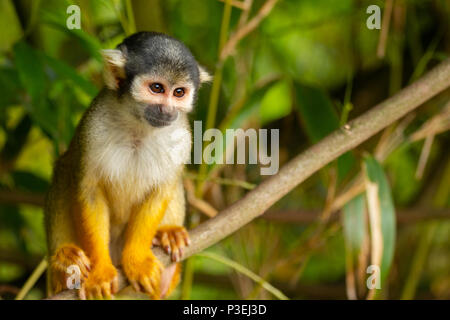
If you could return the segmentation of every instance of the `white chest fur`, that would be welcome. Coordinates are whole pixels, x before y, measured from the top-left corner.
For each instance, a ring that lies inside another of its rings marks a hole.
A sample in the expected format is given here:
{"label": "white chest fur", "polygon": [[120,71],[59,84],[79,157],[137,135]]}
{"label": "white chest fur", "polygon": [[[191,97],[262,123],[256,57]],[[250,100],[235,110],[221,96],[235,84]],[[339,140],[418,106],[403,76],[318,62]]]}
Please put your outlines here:
{"label": "white chest fur", "polygon": [[90,149],[89,155],[99,178],[110,183],[117,192],[125,193],[131,202],[139,199],[152,188],[175,179],[181,167],[190,156],[191,140],[191,134],[181,118],[171,125],[163,128],[152,128],[149,124],[139,125],[127,125],[121,126],[109,124],[101,125],[95,130],[97,132]]}

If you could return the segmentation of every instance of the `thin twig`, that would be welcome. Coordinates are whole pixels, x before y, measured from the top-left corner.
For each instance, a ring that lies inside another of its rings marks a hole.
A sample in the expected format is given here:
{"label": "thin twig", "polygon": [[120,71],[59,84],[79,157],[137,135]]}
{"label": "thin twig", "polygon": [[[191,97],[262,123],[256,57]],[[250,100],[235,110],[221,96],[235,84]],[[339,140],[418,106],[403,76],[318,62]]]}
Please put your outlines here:
{"label": "thin twig", "polygon": [[[245,2],[245,1],[232,0],[230,4],[231,4],[231,6],[238,8],[242,10],[247,10],[248,7],[247,6]],[[226,0],[218,0],[221,2],[226,2]]]}
{"label": "thin twig", "polygon": [[385,56],[386,46],[389,31],[390,25],[390,21],[392,16],[393,6],[393,0],[386,0],[386,4],[385,9],[383,16],[381,32],[380,31],[380,36],[377,49],[377,55],[380,59],[384,57]]}
{"label": "thin twig", "polygon": [[191,181],[187,179],[184,182],[184,184],[186,192],[186,197],[189,204],[196,209],[203,213],[207,216],[211,218],[217,215],[218,211],[217,209],[216,209],[211,205],[207,202],[195,196],[195,187]]}
{"label": "thin twig", "polygon": [[254,281],[259,284],[265,289],[271,293],[276,297],[281,300],[289,300],[289,298],[284,295],[281,291],[274,287],[269,283],[259,276],[248,269],[239,264],[234,261],[219,255],[209,252],[197,253],[196,256],[205,257],[217,261],[230,267],[234,269],[240,273],[248,277]]}
{"label": "thin twig", "polygon": [[15,299],[18,300],[23,300],[28,293],[33,287],[35,284],[45,271],[47,267],[47,259],[45,256],[28,279],[23,286],[18,294]]}
{"label": "thin twig", "polygon": [[422,149],[419,160],[415,175],[416,179],[420,180],[423,176],[423,174],[425,170],[426,164],[427,164],[435,136],[434,135],[430,135],[426,137],[423,148]]}
{"label": "thin twig", "polygon": [[251,8],[252,8],[253,0],[244,0],[243,2],[244,8],[242,13],[241,14],[238,25],[238,28],[241,28],[248,20]]}
{"label": "thin twig", "polygon": [[239,42],[241,40],[256,28],[260,23],[271,11],[277,2],[279,0],[267,0],[265,4],[261,8],[257,14],[247,23],[243,27],[238,29],[235,34],[232,35],[221,51],[220,57],[220,61],[224,61],[228,56],[232,54],[236,46]]}
{"label": "thin twig", "polygon": [[186,173],[185,176],[190,179],[204,181],[208,181],[223,185],[231,186],[240,187],[244,189],[251,190],[255,188],[256,186],[255,184],[242,180],[234,179],[222,178],[218,177],[202,176],[199,175],[194,173]]}
{"label": "thin twig", "polygon": [[[208,107],[208,112],[206,122],[206,130],[214,127],[215,124],[220,94],[220,90],[222,81],[223,69],[223,60],[222,62],[219,57],[219,63],[218,63],[214,74]],[[219,56],[227,40],[229,27],[231,16],[231,0],[225,0],[225,5],[221,25],[220,33],[218,54]],[[206,173],[208,168],[205,162],[201,162],[199,170],[199,174],[203,177]],[[199,181],[197,184],[196,193],[197,196],[201,196],[203,192],[203,182]]]}

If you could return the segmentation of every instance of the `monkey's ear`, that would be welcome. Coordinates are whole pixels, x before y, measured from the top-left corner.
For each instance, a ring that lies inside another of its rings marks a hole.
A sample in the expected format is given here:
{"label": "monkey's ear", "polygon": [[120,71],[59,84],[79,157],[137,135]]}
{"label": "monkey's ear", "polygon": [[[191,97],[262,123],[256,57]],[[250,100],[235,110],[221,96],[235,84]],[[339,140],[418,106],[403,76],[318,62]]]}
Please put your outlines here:
{"label": "monkey's ear", "polygon": [[203,83],[212,81],[213,78],[204,67],[199,65],[199,71],[200,83]]}
{"label": "monkey's ear", "polygon": [[105,63],[104,78],[106,86],[111,89],[117,90],[121,81],[125,78],[125,68],[126,58],[124,54],[121,50],[113,49],[100,50]]}

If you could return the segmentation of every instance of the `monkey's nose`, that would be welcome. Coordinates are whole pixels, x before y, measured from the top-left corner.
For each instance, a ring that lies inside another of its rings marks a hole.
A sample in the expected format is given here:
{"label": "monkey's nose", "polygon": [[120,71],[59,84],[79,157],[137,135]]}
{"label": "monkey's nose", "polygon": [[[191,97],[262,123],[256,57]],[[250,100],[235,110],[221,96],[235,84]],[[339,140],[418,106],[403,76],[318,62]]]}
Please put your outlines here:
{"label": "monkey's nose", "polygon": [[177,113],[175,109],[173,107],[166,105],[158,105],[157,107],[157,111],[160,115],[160,117],[166,120],[174,120],[174,115],[176,118]]}
{"label": "monkey's nose", "polygon": [[161,104],[162,105],[158,105],[158,111],[161,113],[166,114],[170,114],[174,113],[175,109],[175,108],[169,105],[165,105]]}
{"label": "monkey's nose", "polygon": [[169,124],[178,118],[178,113],[176,109],[160,104],[156,105],[151,105],[147,106],[144,112],[144,116],[152,125],[157,126],[164,126]]}

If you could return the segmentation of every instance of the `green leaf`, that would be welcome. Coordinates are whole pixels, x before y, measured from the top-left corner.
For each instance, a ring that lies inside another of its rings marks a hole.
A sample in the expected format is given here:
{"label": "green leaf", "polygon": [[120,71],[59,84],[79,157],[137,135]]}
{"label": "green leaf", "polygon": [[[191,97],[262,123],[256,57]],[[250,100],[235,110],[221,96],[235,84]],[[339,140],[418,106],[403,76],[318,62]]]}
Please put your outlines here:
{"label": "green leaf", "polygon": [[381,282],[383,283],[387,277],[392,263],[395,248],[396,226],[395,209],[389,184],[382,167],[377,161],[376,159],[371,156],[365,156],[364,160],[364,164],[366,176],[369,182],[377,186],[377,198],[379,206],[379,218],[381,221],[382,249],[382,256],[380,270],[381,268]]}
{"label": "green leaf", "polygon": [[343,228],[345,241],[346,245],[346,249],[350,252],[353,259],[358,256],[361,250],[367,230],[366,231],[365,213],[366,209],[364,193],[357,196],[351,200],[344,206],[343,211]]}
{"label": "green leaf", "polygon": [[98,61],[102,61],[102,57],[100,51],[102,48],[99,40],[92,36],[82,29],[68,29],[66,25],[66,21],[67,17],[64,11],[53,12],[44,10],[42,13],[43,15],[42,21],[46,24],[65,33],[72,38],[77,40],[84,49],[94,58]]}
{"label": "green leaf", "polygon": [[23,86],[29,94],[31,98],[31,102],[26,102],[25,107],[33,119],[42,129],[45,132],[55,140],[57,136],[56,127],[58,111],[55,106],[51,104],[47,97],[49,84],[48,79],[44,70],[44,65],[42,60],[40,54],[36,51],[24,41],[21,41],[14,46],[14,60]]}
{"label": "green leaf", "polygon": [[23,85],[35,102],[42,100],[46,96],[47,78],[39,56],[35,50],[24,41],[20,41],[14,47],[14,60],[19,73],[19,77]]}
{"label": "green leaf", "polygon": [[[14,104],[19,104],[20,102],[21,83],[18,74],[16,70],[12,68],[2,68],[0,71],[0,107],[1,107],[5,107]],[[2,112],[4,109],[2,108]]]}
{"label": "green leaf", "polygon": [[317,142],[338,128],[339,128],[339,120],[331,101],[325,92],[320,89],[300,84],[296,81],[295,85],[296,99],[298,109],[306,132],[313,143]]}
{"label": "green leaf", "polygon": [[[340,127],[339,119],[336,113],[331,100],[327,94],[323,90],[296,82],[294,83],[295,91],[296,105],[305,131],[312,143],[316,143]],[[338,175],[340,180],[346,176],[355,163],[355,160],[350,151],[338,158]]]}
{"label": "green leaf", "polygon": [[72,67],[64,62],[43,54],[42,56],[44,61],[54,70],[57,75],[63,79],[67,79],[71,81],[75,85],[82,89],[86,94],[90,96],[90,100],[98,93],[98,89],[89,81],[83,77],[79,75],[77,71]]}
{"label": "green leaf", "polygon": [[34,192],[46,192],[49,187],[48,181],[32,173],[25,171],[15,171],[11,174],[14,181],[15,187],[19,189]]}
{"label": "green leaf", "polygon": [[384,163],[387,172],[392,180],[392,190],[393,196],[397,204],[401,206],[406,206],[414,200],[419,192],[424,181],[416,179],[417,162],[417,158],[414,148],[413,150],[414,145],[410,144],[406,144],[401,146],[391,153]]}
{"label": "green leaf", "polygon": [[237,110],[231,110],[227,115],[226,119],[221,123],[220,128],[224,133],[226,129],[233,129],[242,127],[251,117],[256,116],[259,110],[262,100],[267,92],[276,82],[275,80],[272,80],[260,87],[251,91],[250,92],[247,98],[242,100],[242,107]]}
{"label": "green leaf", "polygon": [[1,149],[0,158],[5,162],[12,163],[19,155],[21,151],[27,140],[30,131],[32,126],[32,122],[29,116],[25,115],[20,121],[15,128],[11,130],[9,129],[6,130],[7,138],[2,150]]}
{"label": "green leaf", "polygon": [[291,112],[292,106],[291,92],[290,85],[289,81],[285,80],[284,81],[280,81],[272,86],[265,94],[261,102],[259,113],[262,125],[272,121],[277,120],[286,116]]}
{"label": "green leaf", "polygon": [[361,268],[366,268],[366,266],[361,264],[360,256],[363,254],[364,243],[367,239],[368,231],[366,227],[366,207],[364,194],[360,194],[348,202],[343,208],[342,220],[345,246],[346,270],[346,280],[347,294],[349,299],[357,299],[357,275],[360,275]]}

